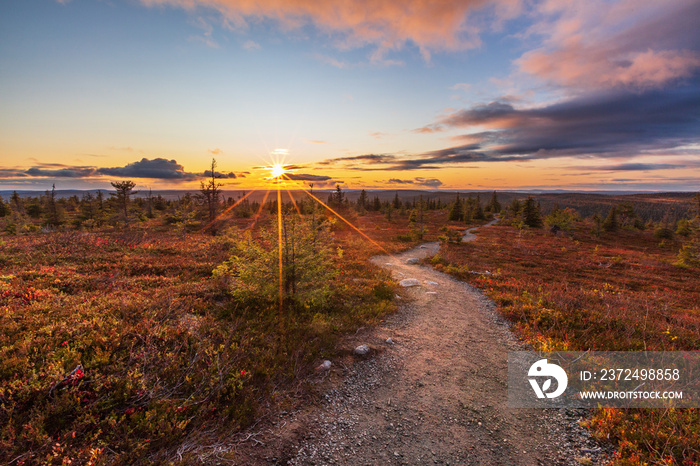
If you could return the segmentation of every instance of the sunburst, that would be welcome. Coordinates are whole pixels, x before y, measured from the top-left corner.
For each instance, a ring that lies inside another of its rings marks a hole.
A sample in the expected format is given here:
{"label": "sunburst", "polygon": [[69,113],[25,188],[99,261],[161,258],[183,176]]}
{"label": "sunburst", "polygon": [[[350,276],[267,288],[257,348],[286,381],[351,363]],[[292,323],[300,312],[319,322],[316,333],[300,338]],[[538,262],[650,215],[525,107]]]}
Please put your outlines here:
{"label": "sunburst", "polygon": [[[289,151],[285,149],[275,149],[270,155],[270,165],[255,168],[268,171],[270,176],[264,178],[274,184],[274,188],[277,192],[277,212],[278,246],[279,302],[280,323],[283,327],[284,315],[283,262],[282,240],[283,226],[283,215],[281,190],[285,189],[292,203],[301,217],[302,213],[293,196],[290,188],[301,190],[311,199],[322,206],[387,255],[393,256],[377,242],[368,236],[339,213],[318,198],[302,182],[295,180],[290,169],[291,165],[284,163]],[[265,194],[258,210],[247,229],[254,227],[268,198],[271,188]],[[255,191],[253,189],[219,215],[216,220],[229,212]]]}
{"label": "sunburst", "polygon": [[270,169],[270,173],[272,178],[278,178],[285,174],[287,171],[283,165],[279,164],[273,164]]}

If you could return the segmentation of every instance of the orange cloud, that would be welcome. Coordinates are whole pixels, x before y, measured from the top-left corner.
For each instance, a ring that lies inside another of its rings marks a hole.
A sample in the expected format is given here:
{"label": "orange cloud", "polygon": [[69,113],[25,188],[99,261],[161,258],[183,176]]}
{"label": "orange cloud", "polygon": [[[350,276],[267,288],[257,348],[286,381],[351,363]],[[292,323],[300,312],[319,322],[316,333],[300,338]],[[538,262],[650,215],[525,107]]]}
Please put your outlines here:
{"label": "orange cloud", "polygon": [[359,0],[355,1],[339,0],[318,1],[314,0],[141,0],[146,6],[171,5],[193,11],[198,7],[212,8],[222,13],[234,28],[245,28],[249,20],[272,19],[289,29],[295,29],[311,23],[323,31],[343,34],[343,41],[338,44],[342,47],[352,48],[370,44],[378,45],[377,51],[372,56],[373,61],[384,62],[384,53],[400,48],[409,42],[418,46],[424,57],[428,60],[432,50],[462,50],[480,46],[479,29],[475,24],[468,24],[469,15],[490,8],[498,21],[513,17],[521,11],[521,0],[499,0],[495,2],[484,0]]}
{"label": "orange cloud", "polygon": [[697,49],[697,27],[695,19],[700,13],[700,4],[693,0],[678,0],[672,4],[650,0],[621,0],[615,3],[599,0],[575,3],[559,0],[550,0],[540,5],[538,11],[541,20],[529,29],[529,34],[540,35],[545,38],[543,46],[524,54],[516,63],[522,71],[559,85],[582,89],[627,87],[640,89],[661,87],[671,81],[691,77],[700,69],[700,54]]}
{"label": "orange cloud", "polygon": [[638,88],[647,88],[660,86],[671,80],[690,77],[700,65],[700,54],[686,50],[676,51],[670,50],[656,51],[649,49],[643,52],[629,53],[625,56],[611,55],[602,50],[577,44],[570,44],[564,48],[551,51],[537,50],[524,54],[518,63],[523,71],[562,85],[587,88],[596,87],[609,87],[626,86]]}

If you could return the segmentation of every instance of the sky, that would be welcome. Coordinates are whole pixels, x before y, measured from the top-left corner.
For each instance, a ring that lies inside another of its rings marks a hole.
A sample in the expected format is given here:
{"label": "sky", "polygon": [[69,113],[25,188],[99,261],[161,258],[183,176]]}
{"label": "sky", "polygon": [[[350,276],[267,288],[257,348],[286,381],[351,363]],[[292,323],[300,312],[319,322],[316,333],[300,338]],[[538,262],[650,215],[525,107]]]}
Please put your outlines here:
{"label": "sky", "polygon": [[700,184],[700,3],[696,0],[539,0],[324,0],[6,0],[0,3],[0,189],[35,190],[108,188],[111,181],[132,179],[140,189],[197,189],[215,157],[224,190],[251,189],[269,185],[269,164],[284,162],[290,186],[313,183],[317,188],[340,186],[351,189],[698,191]]}

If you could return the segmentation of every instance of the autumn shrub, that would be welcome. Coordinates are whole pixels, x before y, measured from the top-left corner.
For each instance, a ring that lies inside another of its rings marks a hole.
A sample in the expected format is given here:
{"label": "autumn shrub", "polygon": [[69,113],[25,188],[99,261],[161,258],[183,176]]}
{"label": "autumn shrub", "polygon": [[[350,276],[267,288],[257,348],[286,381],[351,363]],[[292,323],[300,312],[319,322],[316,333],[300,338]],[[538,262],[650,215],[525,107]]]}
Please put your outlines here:
{"label": "autumn shrub", "polygon": [[[297,282],[287,293],[290,314],[281,339],[279,329],[276,227],[276,222],[263,216],[249,235],[238,230],[223,238],[154,229],[75,231],[1,237],[3,270],[0,276],[0,463],[29,464],[167,463],[182,446],[210,444],[253,423],[271,409],[294,405],[304,391],[303,381],[322,357],[333,356],[339,336],[378,320],[394,310],[392,281],[377,268],[367,264],[368,256],[379,253],[347,228],[311,230],[299,219],[295,225],[288,223],[284,273]],[[225,278],[211,273],[226,262],[232,276]],[[270,277],[253,269],[273,265]]]}
{"label": "autumn shrub", "polygon": [[[476,242],[468,244],[445,244],[437,257],[430,260],[435,267],[470,283],[486,292],[498,305],[499,311],[512,322],[513,330],[539,350],[658,351],[700,350],[700,278],[693,269],[674,266],[676,247],[660,247],[653,233],[631,230],[619,230],[598,238],[588,233],[591,229],[582,225],[575,229],[574,237],[556,237],[531,229],[524,235],[512,227],[496,226],[480,230]],[[588,424],[593,434],[601,439],[614,441],[619,446],[613,464],[699,464],[700,452],[694,446],[700,445],[700,427],[697,409],[659,410],[607,410],[596,410]]]}

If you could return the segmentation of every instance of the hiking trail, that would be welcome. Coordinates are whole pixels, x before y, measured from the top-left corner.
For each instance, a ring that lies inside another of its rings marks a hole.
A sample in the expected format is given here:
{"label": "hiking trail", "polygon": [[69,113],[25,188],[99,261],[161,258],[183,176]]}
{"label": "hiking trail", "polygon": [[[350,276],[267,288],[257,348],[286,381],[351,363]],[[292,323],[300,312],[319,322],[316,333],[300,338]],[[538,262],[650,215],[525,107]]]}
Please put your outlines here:
{"label": "hiking trail", "polygon": [[[594,465],[600,462],[600,448],[578,424],[581,411],[508,409],[507,404],[507,369],[508,351],[529,349],[510,331],[506,322],[495,313],[495,305],[476,288],[426,266],[405,263],[410,259],[422,259],[435,255],[439,249],[439,242],[424,244],[394,256],[376,256],[371,262],[388,270],[396,280],[417,279],[421,285],[404,288],[403,297],[399,297],[399,311],[374,328],[361,330],[343,341],[345,360],[334,360],[326,391],[321,402],[303,412],[291,414],[265,435],[268,446],[242,460],[258,464],[334,464],[357,465],[402,464],[524,465],[577,465],[589,457]],[[368,344],[372,350],[365,359],[352,355],[352,349],[361,344]],[[472,227],[464,233],[463,242],[476,240]]]}

